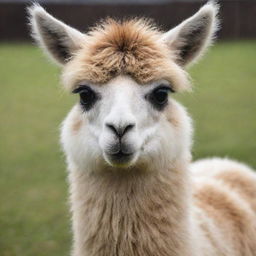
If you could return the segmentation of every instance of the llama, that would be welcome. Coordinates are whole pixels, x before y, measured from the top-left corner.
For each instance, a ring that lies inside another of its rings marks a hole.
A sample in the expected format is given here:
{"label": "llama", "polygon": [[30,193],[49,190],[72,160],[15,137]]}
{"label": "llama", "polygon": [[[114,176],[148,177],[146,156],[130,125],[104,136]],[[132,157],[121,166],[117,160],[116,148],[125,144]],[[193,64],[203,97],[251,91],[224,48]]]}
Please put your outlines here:
{"label": "llama", "polygon": [[54,18],[37,4],[29,8],[32,33],[37,42],[52,59],[63,67],[62,79],[64,87],[70,92],[79,95],[79,102],[71,110],[62,125],[61,140],[68,163],[73,234],[74,238],[72,256],[241,256],[256,256],[256,176],[250,168],[240,163],[226,159],[214,158],[191,163],[192,126],[190,118],[184,107],[171,97],[171,93],[189,90],[191,86],[190,80],[185,68],[197,60],[213,41],[218,25],[217,13],[219,8],[215,2],[208,2],[197,13],[168,32],[159,31],[153,23],[145,19],[134,19],[119,21],[108,19],[84,34]]}

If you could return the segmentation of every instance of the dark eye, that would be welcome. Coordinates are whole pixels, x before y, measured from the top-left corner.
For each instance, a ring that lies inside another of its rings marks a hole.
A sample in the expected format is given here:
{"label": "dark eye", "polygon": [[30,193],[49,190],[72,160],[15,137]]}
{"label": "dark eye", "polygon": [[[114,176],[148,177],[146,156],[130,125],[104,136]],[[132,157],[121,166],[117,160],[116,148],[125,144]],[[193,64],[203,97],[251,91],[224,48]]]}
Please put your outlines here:
{"label": "dark eye", "polygon": [[171,90],[171,88],[166,86],[160,86],[153,90],[147,97],[149,101],[150,101],[153,106],[159,110],[161,110],[167,105],[168,101],[168,94]]}
{"label": "dark eye", "polygon": [[74,90],[73,93],[79,93],[80,97],[80,103],[85,110],[89,111],[97,100],[98,98],[97,94],[89,87],[87,86],[81,86]]}

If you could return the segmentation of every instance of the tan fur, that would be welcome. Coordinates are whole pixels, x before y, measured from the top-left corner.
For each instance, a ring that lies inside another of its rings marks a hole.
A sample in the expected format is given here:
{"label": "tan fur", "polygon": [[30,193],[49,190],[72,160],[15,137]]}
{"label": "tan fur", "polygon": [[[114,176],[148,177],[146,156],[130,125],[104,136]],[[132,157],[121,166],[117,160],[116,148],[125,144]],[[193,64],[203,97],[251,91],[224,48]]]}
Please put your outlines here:
{"label": "tan fur", "polygon": [[[218,235],[223,239],[213,246],[220,248],[218,255],[226,255],[251,256],[255,255],[256,245],[256,212],[255,205],[256,201],[255,196],[256,180],[256,175],[247,167],[238,163],[228,160],[214,159],[212,160],[203,161],[200,165],[195,164],[194,169],[198,168],[199,172],[195,181],[194,194],[196,206],[202,209],[208,217],[212,220],[219,231]],[[210,237],[214,233],[213,229],[210,229],[205,232]],[[205,223],[204,222],[205,227],[210,226]],[[204,169],[205,174],[201,172]]]}
{"label": "tan fur", "polygon": [[[74,237],[75,245],[74,255],[79,255],[102,256],[111,255],[126,256],[124,255],[134,256],[149,255],[147,256],[194,255],[189,249],[192,240],[187,233],[190,225],[186,207],[189,196],[184,182],[186,182],[186,174],[182,169],[178,169],[165,173],[146,173],[139,170],[132,170],[131,173],[109,173],[105,171],[99,175],[95,174],[82,173],[78,171],[73,172],[70,177],[71,181],[71,196],[74,225],[75,234],[80,234]],[[86,228],[80,223],[88,223]]]}
{"label": "tan fur", "polygon": [[226,183],[229,188],[237,192],[243,198],[248,201],[253,208],[253,209],[256,213],[256,199],[255,201],[256,195],[256,176],[251,173],[246,173],[242,171],[239,169],[234,169],[230,168],[232,169],[226,171],[226,172],[219,173],[216,177],[218,179],[222,180]]}
{"label": "tan fur", "polygon": [[176,91],[181,91],[190,87],[187,75],[174,61],[175,59],[173,54],[167,46],[158,39],[162,33],[156,29],[150,22],[142,19],[134,19],[121,22],[109,19],[93,29],[88,35],[86,42],[80,50],[76,53],[76,57],[67,64],[63,73],[63,82],[70,91],[80,84],[78,82],[89,81],[92,83],[103,84],[115,77],[122,74],[131,75],[139,84],[145,84],[162,79],[168,80]]}
{"label": "tan fur", "polygon": [[225,225],[232,225],[239,230],[242,230],[243,226],[249,225],[248,218],[248,214],[245,209],[250,207],[247,206],[244,210],[243,204],[242,206],[237,204],[235,198],[232,198],[232,194],[223,188],[223,186],[218,186],[214,183],[210,184],[205,183],[203,187],[196,191],[195,196],[198,201],[200,207],[204,208],[211,217],[215,218],[217,224],[222,226]]}
{"label": "tan fur", "polygon": [[71,130],[75,133],[77,133],[79,131],[83,124],[83,123],[87,122],[86,121],[85,117],[84,119],[81,119],[81,115],[77,113],[77,115],[76,113],[73,117],[72,126]]}
{"label": "tan fur", "polygon": [[180,127],[181,123],[182,122],[180,113],[177,109],[175,105],[174,107],[173,104],[169,104],[168,108],[165,112],[166,117],[169,122],[173,125],[178,128]]}

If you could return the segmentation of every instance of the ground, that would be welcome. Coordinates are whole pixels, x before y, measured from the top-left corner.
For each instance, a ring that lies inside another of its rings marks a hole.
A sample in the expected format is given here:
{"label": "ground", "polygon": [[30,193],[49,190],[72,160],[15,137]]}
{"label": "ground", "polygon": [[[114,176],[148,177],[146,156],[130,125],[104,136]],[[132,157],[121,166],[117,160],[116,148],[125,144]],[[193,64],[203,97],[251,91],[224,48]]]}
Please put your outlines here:
{"label": "ground", "polygon": [[[24,44],[0,44],[1,91],[0,96],[0,200],[0,251],[2,256],[32,256],[36,255],[45,256],[62,256],[69,255],[71,240],[70,224],[67,197],[67,188],[64,158],[59,145],[59,126],[68,110],[77,99],[75,95],[69,95],[62,90],[58,77],[59,69],[45,59],[39,50],[33,46]],[[188,109],[195,121],[195,141],[193,151],[194,159],[209,156],[226,156],[240,160],[256,168],[256,74],[256,41],[242,41],[238,42],[225,42],[217,43],[202,61],[191,69],[191,75],[194,85],[193,92],[176,96]]]}

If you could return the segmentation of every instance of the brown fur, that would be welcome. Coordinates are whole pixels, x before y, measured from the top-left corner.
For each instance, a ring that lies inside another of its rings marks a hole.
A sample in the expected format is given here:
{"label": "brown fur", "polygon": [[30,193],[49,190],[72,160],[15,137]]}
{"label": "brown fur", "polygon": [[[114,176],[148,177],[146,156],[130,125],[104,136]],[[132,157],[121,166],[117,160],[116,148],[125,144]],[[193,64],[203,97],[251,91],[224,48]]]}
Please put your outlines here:
{"label": "brown fur", "polygon": [[210,216],[215,218],[217,224],[224,225],[229,223],[239,230],[242,230],[243,226],[248,224],[247,214],[245,210],[239,205],[235,203],[237,202],[233,200],[229,193],[228,195],[222,187],[218,187],[214,184],[206,184],[195,193],[195,196],[198,201],[198,204],[206,210]]}
{"label": "brown fur", "polygon": [[227,172],[222,172],[216,175],[216,178],[225,182],[227,186],[238,193],[242,197],[250,203],[256,213],[256,199],[255,201],[256,195],[256,180],[255,176],[251,173],[248,173],[242,172],[239,169],[235,170],[231,168],[232,169],[225,171]]}
{"label": "brown fur", "polygon": [[187,78],[187,74],[175,63],[175,58],[167,45],[159,40],[161,33],[148,21],[141,19],[126,20],[122,22],[109,19],[93,29],[86,38],[86,42],[71,61],[65,66],[63,74],[63,79],[64,83],[69,89],[73,89],[80,81],[89,81],[92,83],[103,84],[109,81],[113,78],[121,74],[126,74],[132,76],[139,84],[144,84],[163,79],[168,80],[175,90],[189,89],[189,82]]}

